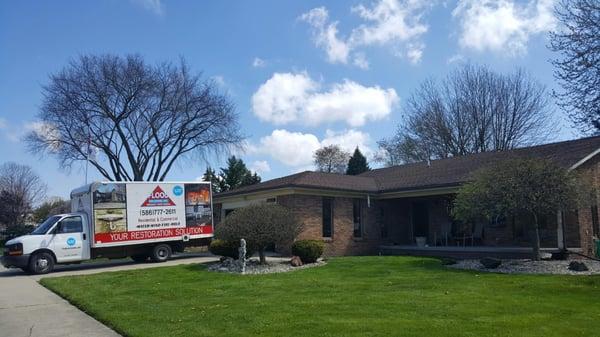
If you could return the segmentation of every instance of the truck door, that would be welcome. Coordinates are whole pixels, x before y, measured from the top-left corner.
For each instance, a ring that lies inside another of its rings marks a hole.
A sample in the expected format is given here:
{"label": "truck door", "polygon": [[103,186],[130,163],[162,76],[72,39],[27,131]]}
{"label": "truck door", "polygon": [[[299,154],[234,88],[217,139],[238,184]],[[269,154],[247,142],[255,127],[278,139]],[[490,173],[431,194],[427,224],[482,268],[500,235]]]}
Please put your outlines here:
{"label": "truck door", "polygon": [[71,262],[84,260],[89,258],[90,251],[88,227],[84,218],[80,215],[74,215],[65,217],[59,221],[54,231],[53,244],[53,250],[59,263],[64,262]]}

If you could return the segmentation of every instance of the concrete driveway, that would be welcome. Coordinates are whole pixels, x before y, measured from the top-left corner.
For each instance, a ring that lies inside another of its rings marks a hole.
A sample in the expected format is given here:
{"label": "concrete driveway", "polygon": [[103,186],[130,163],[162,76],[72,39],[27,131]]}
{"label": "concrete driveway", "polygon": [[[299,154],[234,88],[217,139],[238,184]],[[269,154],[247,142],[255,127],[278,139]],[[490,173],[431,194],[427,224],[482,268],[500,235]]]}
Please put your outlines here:
{"label": "concrete driveway", "polygon": [[38,276],[30,276],[17,269],[6,269],[0,266],[0,337],[55,336],[86,336],[90,337],[103,336],[119,336],[118,334],[86,314],[55,294],[40,285],[37,281],[43,277],[56,277],[60,276],[88,274],[124,270],[160,267],[184,264],[203,263],[217,261],[217,257],[207,254],[182,254],[164,263],[136,263],[130,260],[123,260],[96,262],[77,265],[57,266],[56,271],[50,274]]}

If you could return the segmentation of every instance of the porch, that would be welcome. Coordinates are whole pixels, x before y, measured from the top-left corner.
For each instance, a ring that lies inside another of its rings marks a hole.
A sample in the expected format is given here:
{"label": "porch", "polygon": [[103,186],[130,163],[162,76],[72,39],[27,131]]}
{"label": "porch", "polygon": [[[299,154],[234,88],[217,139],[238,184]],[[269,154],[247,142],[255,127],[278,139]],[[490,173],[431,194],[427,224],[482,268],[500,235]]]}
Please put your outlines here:
{"label": "porch", "polygon": [[[521,215],[489,221],[481,221],[473,223],[459,223],[451,217],[453,194],[380,200],[378,204],[380,211],[379,221],[382,226],[382,239],[379,252],[385,255],[411,255],[462,258],[478,258],[486,256],[501,258],[529,258],[532,253],[532,243],[535,237],[531,218],[526,215]],[[540,220],[539,229],[540,241],[543,253],[551,253],[560,251],[560,247],[568,247],[571,251],[579,249],[578,213],[560,214],[547,215]]]}
{"label": "porch", "polygon": [[[378,248],[382,255],[400,255],[417,256],[440,257],[445,257],[459,259],[475,259],[485,257],[492,257],[506,259],[531,258],[532,253],[532,249],[528,247],[501,247],[479,246],[447,246],[425,247],[419,247],[415,245],[382,245]],[[541,248],[541,252],[550,254],[559,252],[559,248]],[[577,251],[580,249],[569,249],[572,251]]]}

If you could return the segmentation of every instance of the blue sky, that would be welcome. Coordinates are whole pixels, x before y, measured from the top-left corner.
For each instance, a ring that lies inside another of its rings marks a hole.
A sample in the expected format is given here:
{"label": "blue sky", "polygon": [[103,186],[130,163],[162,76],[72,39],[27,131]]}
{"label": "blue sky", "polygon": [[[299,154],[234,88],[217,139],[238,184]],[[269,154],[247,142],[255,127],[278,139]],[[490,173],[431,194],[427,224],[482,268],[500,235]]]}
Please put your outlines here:
{"label": "blue sky", "polygon": [[[553,0],[445,1],[404,0],[302,1],[213,1],[106,0],[102,1],[0,2],[0,158],[31,165],[49,186],[49,195],[68,196],[70,190],[84,183],[83,164],[67,172],[60,169],[55,158],[34,156],[27,152],[20,137],[34,127],[41,98],[41,86],[46,83],[49,74],[59,71],[70,59],[86,53],[140,54],[150,62],[175,61],[182,55],[195,71],[202,71],[205,77],[214,79],[235,103],[247,141],[246,151],[240,155],[264,180],[311,168],[311,151],[322,145],[338,143],[349,150],[359,145],[369,156],[377,150],[376,141],[391,135],[401,119],[401,104],[424,79],[442,77],[459,64],[467,61],[487,65],[498,72],[508,72],[520,65],[551,90],[556,88],[549,59],[554,56],[547,49],[547,31],[557,25],[551,11]],[[169,180],[193,180],[202,175],[207,163],[185,161],[170,173]],[[580,137],[559,110],[552,106],[561,129],[554,141]],[[221,167],[226,158],[210,159],[210,166]],[[100,179],[97,173],[91,170],[89,179]]]}

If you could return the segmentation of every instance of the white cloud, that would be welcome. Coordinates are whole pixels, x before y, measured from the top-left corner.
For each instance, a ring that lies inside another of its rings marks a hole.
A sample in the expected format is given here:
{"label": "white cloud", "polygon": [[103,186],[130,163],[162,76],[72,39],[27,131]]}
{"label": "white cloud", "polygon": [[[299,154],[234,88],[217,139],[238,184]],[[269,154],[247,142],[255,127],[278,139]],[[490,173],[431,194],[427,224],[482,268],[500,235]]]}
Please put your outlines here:
{"label": "white cloud", "polygon": [[369,63],[364,53],[356,53],[354,58],[353,60],[353,64],[358,67],[365,70],[368,69],[369,69]]}
{"label": "white cloud", "polygon": [[289,73],[275,73],[272,77],[259,87],[252,97],[252,105],[254,113],[259,119],[277,124],[285,124],[297,120],[302,110],[302,106],[307,100],[312,92],[317,89],[318,83],[314,82],[306,73],[299,73],[295,74]]}
{"label": "white cloud", "polygon": [[212,79],[216,85],[222,88],[226,87],[226,83],[224,77],[221,75],[215,75],[217,76],[213,76]]}
{"label": "white cloud", "polygon": [[458,62],[464,62],[465,60],[464,56],[460,54],[457,54],[453,55],[447,59],[447,64],[450,64]]}
{"label": "white cloud", "polygon": [[320,147],[320,143],[317,137],[312,134],[306,134],[299,132],[292,132],[282,129],[275,129],[271,134],[260,139],[260,144],[259,151],[263,153],[268,154],[273,158],[288,166],[303,166],[310,165],[313,160],[313,152]]}
{"label": "white cloud", "polygon": [[266,66],[266,61],[258,57],[255,57],[252,63],[252,66],[256,68],[258,68]]}
{"label": "white cloud", "polygon": [[407,50],[396,54],[405,55],[413,64],[419,62],[425,45],[420,40],[423,34],[427,32],[428,26],[422,22],[422,17],[425,10],[429,6],[429,2],[424,0],[380,0],[371,7],[360,5],[351,8],[352,12],[356,14],[362,19],[363,23],[353,29],[347,39],[338,38],[338,21],[329,22],[329,11],[324,7],[315,8],[301,15],[300,19],[309,23],[312,28],[315,44],[326,51],[328,62],[347,64],[352,58],[352,64],[363,69],[368,69],[368,62],[363,53],[355,51],[360,47],[371,46],[389,46],[396,50]]}
{"label": "white cloud", "polygon": [[250,165],[250,169],[260,175],[270,172],[271,170],[270,166],[268,162],[264,160],[259,160],[255,161]]}
{"label": "white cloud", "polygon": [[394,88],[384,89],[378,86],[367,87],[350,80],[332,84],[327,90],[321,90],[321,84],[311,79],[306,72],[301,73],[275,73],[272,77],[259,87],[252,97],[252,105],[254,113],[259,119],[280,125],[295,122],[313,126],[328,122],[343,121],[352,127],[363,126],[367,121],[381,120],[388,116],[399,99]]}
{"label": "white cloud", "polygon": [[44,139],[49,145],[50,151],[56,151],[60,148],[60,143],[56,140],[60,138],[58,131],[54,125],[45,122],[39,121],[33,121],[25,124],[22,132],[21,137],[28,132],[34,132],[40,139]]}
{"label": "white cloud", "polygon": [[421,44],[410,44],[406,53],[406,56],[410,62],[410,63],[415,64],[421,63],[420,62],[422,57],[424,46]]}
{"label": "white cloud", "polygon": [[461,47],[482,51],[502,52],[512,56],[523,54],[527,49],[527,44],[531,36],[538,34],[543,34],[555,27],[556,21],[553,15],[554,0],[530,0],[525,3],[518,4],[513,0],[461,0],[451,14],[460,21],[460,32],[459,43]]}
{"label": "white cloud", "polygon": [[264,67],[265,65],[265,61],[262,59],[258,57],[255,57],[252,63],[252,66],[255,67]]}
{"label": "white cloud", "polygon": [[356,147],[359,147],[360,151],[367,157],[371,157],[372,153],[372,149],[368,146],[371,140],[369,134],[358,130],[351,129],[339,132],[331,130],[326,130],[325,137],[321,142],[321,146],[334,145],[339,145],[341,149],[342,149],[348,152],[353,153]]}
{"label": "white cloud", "polygon": [[7,128],[8,125],[6,119],[1,117],[0,118],[0,129],[4,129]]}
{"label": "white cloud", "polygon": [[163,16],[164,14],[164,6],[161,1],[162,0],[134,0],[132,1],[147,10],[159,16]]}
{"label": "white cloud", "polygon": [[358,146],[367,157],[371,156],[373,152],[369,146],[370,136],[366,133],[353,129],[336,132],[337,131],[327,130],[323,139],[319,141],[318,137],[311,133],[293,132],[283,129],[275,129],[271,134],[261,138],[258,145],[253,146],[254,153],[267,155],[287,166],[292,167],[295,172],[307,170],[312,168],[313,158],[314,152],[321,147],[329,145],[336,144],[346,151],[351,152]]}
{"label": "white cloud", "polygon": [[380,0],[376,5],[371,8],[367,8],[362,4],[352,8],[352,12],[356,13],[364,20],[371,23],[361,25],[352,32],[351,39],[352,45],[383,45],[390,42],[409,41],[422,35],[427,32],[428,26],[420,21],[427,1],[410,0],[406,1],[392,0]]}
{"label": "white cloud", "polygon": [[313,33],[315,44],[319,47],[324,48],[327,54],[328,61],[332,63],[347,63],[350,50],[350,48],[345,41],[341,40],[337,37],[337,22],[328,23],[329,19],[329,15],[327,9],[323,7],[314,8],[300,16],[300,19],[310,24],[313,29]]}

